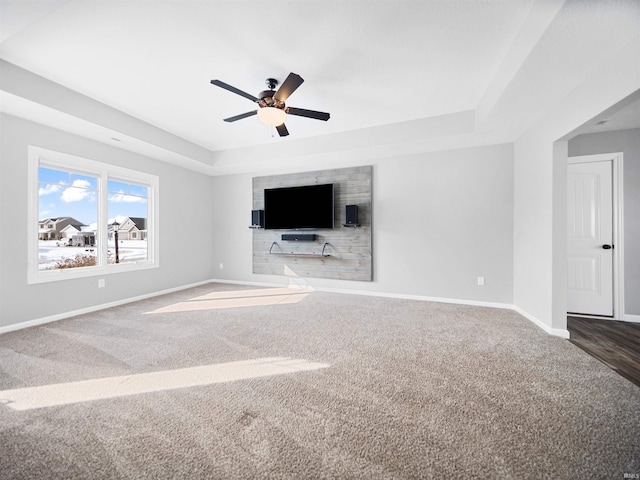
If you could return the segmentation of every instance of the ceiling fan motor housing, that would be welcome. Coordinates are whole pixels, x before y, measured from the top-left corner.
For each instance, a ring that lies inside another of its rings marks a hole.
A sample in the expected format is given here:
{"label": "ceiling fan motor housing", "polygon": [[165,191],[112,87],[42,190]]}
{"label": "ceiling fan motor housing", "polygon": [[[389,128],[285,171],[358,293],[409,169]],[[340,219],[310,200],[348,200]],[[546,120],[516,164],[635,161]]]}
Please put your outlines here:
{"label": "ceiling fan motor housing", "polygon": [[281,109],[285,109],[285,103],[281,101],[275,99],[274,96],[277,93],[273,90],[264,90],[258,94],[259,101],[258,103],[261,108],[268,107],[273,107]]}

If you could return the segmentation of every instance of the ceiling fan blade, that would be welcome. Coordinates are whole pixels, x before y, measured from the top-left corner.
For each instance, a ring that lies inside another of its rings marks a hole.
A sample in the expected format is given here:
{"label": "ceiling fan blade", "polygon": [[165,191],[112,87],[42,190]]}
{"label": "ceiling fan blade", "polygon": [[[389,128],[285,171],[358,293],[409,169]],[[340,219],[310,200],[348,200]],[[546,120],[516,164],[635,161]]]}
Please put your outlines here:
{"label": "ceiling fan blade", "polygon": [[288,98],[304,81],[300,76],[294,73],[290,73],[289,75],[282,84],[279,88],[274,96],[275,99],[280,101],[285,102]]}
{"label": "ceiling fan blade", "polygon": [[231,92],[244,97],[254,102],[258,102],[259,99],[252,95],[236,88],[226,83],[219,80],[211,80],[211,84],[218,86]]}
{"label": "ceiling fan blade", "polygon": [[288,136],[289,134],[289,133],[284,123],[276,127],[277,132],[278,131],[280,137]]}
{"label": "ceiling fan blade", "polygon": [[311,110],[304,109],[292,107],[286,107],[286,113],[288,114],[310,118],[326,121],[330,118],[330,114],[328,113]]}
{"label": "ceiling fan blade", "polygon": [[241,114],[231,117],[224,119],[225,122],[234,122],[257,114],[257,110],[253,110],[255,111],[252,111]]}

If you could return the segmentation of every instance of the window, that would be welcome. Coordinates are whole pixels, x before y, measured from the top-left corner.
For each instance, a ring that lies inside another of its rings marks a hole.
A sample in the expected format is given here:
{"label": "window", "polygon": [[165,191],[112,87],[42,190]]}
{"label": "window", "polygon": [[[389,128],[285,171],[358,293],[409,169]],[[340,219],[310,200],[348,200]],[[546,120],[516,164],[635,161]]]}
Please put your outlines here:
{"label": "window", "polygon": [[[143,184],[127,182],[110,176],[108,183],[108,213],[110,228],[109,239],[110,245],[109,252],[113,251],[113,255],[108,256],[108,263],[134,263],[146,260],[148,255],[147,241],[137,241],[136,230],[145,231],[147,227],[149,186]],[[118,248],[116,257],[116,244]]]}
{"label": "window", "polygon": [[36,283],[158,267],[157,207],[158,177],[148,174],[32,146],[29,149],[29,187],[30,201],[29,224],[29,283]]}

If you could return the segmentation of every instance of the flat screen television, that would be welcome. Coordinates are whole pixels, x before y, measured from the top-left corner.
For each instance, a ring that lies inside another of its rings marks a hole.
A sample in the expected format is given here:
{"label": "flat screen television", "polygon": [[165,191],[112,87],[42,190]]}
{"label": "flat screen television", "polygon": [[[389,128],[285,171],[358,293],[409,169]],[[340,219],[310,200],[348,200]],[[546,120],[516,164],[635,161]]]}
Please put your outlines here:
{"label": "flat screen television", "polygon": [[317,185],[277,188],[264,190],[265,229],[334,229],[334,184],[321,184]]}

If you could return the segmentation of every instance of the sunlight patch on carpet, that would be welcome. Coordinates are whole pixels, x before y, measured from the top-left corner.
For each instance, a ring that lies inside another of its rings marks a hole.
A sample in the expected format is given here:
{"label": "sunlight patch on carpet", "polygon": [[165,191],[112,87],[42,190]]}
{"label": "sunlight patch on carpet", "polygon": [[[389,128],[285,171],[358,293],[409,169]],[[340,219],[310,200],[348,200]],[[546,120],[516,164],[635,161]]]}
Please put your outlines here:
{"label": "sunlight patch on carpet", "polygon": [[288,357],[270,357],[264,358],[163,371],[132,375],[119,376],[9,390],[0,391],[0,404],[15,410],[26,410],[77,403],[133,395],[213,384],[248,379],[328,368],[328,364],[312,362],[302,359],[295,359]]}
{"label": "sunlight patch on carpet", "polygon": [[263,306],[289,304],[297,303],[304,299],[309,293],[309,291],[287,288],[268,288],[266,289],[260,289],[214,292],[197,297],[184,302],[179,302],[156,309],[145,314],[170,313],[235,308],[240,307]]}

